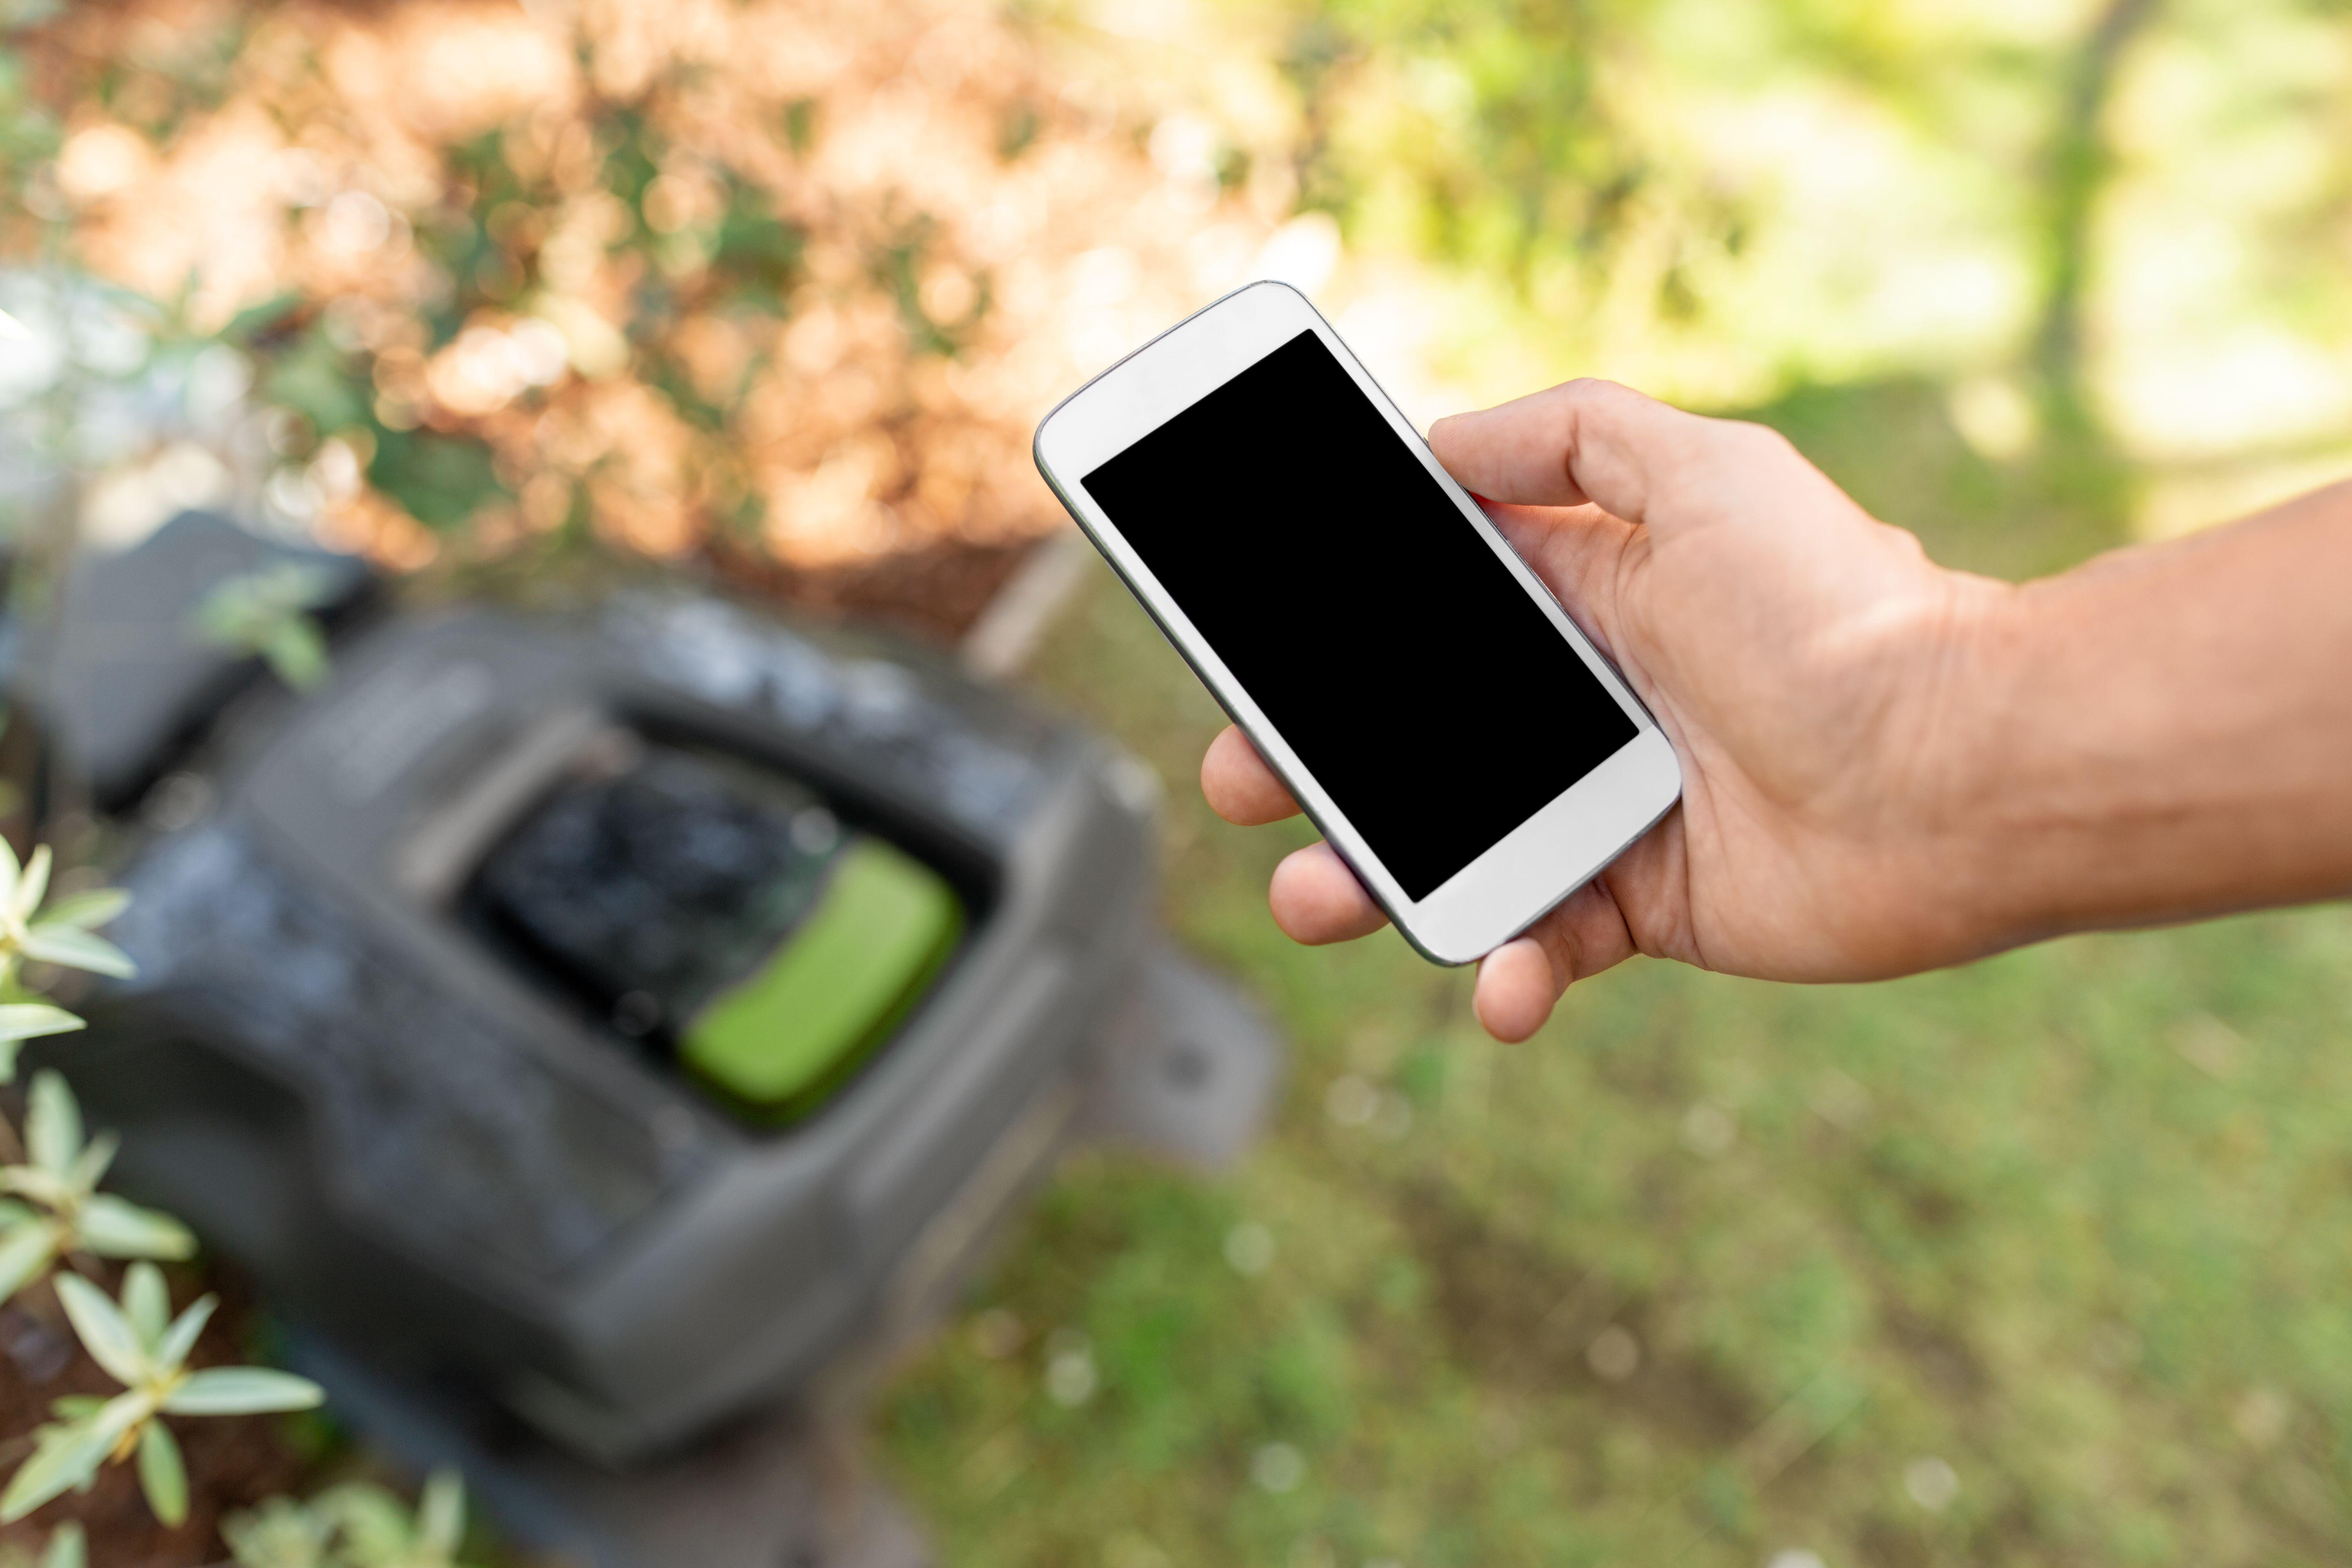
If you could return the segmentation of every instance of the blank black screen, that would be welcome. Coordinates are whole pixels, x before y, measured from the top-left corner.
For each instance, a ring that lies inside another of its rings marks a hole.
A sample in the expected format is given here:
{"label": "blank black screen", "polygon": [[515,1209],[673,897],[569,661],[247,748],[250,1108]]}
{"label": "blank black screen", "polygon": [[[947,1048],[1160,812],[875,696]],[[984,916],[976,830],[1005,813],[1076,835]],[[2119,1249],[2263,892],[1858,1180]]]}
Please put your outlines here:
{"label": "blank black screen", "polygon": [[1082,483],[1412,900],[1419,901],[1635,737],[1635,726],[1316,334],[1305,331],[1087,475]]}

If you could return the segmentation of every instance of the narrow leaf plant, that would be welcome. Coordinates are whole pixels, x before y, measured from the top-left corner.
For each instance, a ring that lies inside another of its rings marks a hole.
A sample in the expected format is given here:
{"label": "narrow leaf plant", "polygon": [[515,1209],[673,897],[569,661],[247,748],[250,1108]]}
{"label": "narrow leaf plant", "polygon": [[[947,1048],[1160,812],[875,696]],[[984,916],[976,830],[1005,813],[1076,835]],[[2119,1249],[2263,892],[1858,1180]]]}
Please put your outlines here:
{"label": "narrow leaf plant", "polygon": [[47,1070],[35,1077],[28,1098],[24,1137],[28,1163],[0,1167],[0,1302],[47,1274],[60,1259],[77,1252],[111,1258],[183,1259],[194,1254],[195,1238],[178,1220],[96,1190],[118,1148],[111,1133],[86,1142],[79,1106],[61,1076]]}
{"label": "narrow leaf plant", "polygon": [[187,1370],[184,1364],[218,1301],[209,1294],[173,1318],[162,1273],[150,1262],[131,1265],[119,1303],[77,1274],[62,1274],[57,1279],[57,1295],[86,1352],[125,1391],[110,1399],[64,1398],[51,1406],[55,1419],[37,1430],[35,1449],[0,1492],[0,1523],[13,1522],[68,1490],[87,1489],[105,1465],[136,1457],[138,1474],[150,1508],[165,1525],[178,1525],[187,1515],[187,1480],[178,1445],[161,1417],[262,1414],[313,1408],[323,1401],[322,1390],[306,1379],[273,1369],[241,1367]]}
{"label": "narrow leaf plant", "polygon": [[5,838],[0,838],[0,1082],[13,1081],[18,1047],[25,1039],[82,1029],[83,1019],[39,998],[24,986],[21,969],[28,960],[126,979],[136,972],[131,961],[116,945],[95,934],[96,928],[110,921],[128,906],[129,895],[115,889],[69,894],[46,903],[52,866],[51,850],[44,844],[21,864]]}

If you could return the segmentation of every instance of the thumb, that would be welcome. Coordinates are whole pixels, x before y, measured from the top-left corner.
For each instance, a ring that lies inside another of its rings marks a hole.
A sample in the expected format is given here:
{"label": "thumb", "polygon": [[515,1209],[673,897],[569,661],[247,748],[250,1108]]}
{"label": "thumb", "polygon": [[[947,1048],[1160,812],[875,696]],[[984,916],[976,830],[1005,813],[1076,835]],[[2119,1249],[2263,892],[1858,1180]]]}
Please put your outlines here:
{"label": "thumb", "polygon": [[1509,505],[1480,497],[1484,511],[1520,557],[1542,578],[1556,598],[1608,658],[1621,661],[1618,595],[1621,564],[1627,546],[1638,531],[1592,504],[1570,509]]}
{"label": "thumb", "polygon": [[1675,502],[1712,494],[1727,499],[1746,487],[1706,483],[1760,457],[1768,441],[1788,457],[1795,456],[1777,436],[1758,426],[1689,415],[1615,383],[1580,379],[1485,410],[1439,420],[1429,432],[1430,446],[1442,463],[1466,489],[1493,501],[1558,508],[1591,502],[1619,520],[1659,527],[1695,518]]}

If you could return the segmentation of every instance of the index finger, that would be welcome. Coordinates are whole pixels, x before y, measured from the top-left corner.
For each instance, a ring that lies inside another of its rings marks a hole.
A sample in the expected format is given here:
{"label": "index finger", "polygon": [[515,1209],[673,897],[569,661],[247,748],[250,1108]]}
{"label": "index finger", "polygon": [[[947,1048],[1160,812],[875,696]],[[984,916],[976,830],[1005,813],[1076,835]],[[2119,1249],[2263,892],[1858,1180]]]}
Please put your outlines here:
{"label": "index finger", "polygon": [[1627,522],[1643,522],[1654,493],[1698,458],[1717,422],[1689,414],[1613,383],[1580,379],[1484,410],[1441,419],[1428,432],[1431,447],[1450,473],[1473,493],[1493,500],[1523,505],[1573,506],[1591,502]]}
{"label": "index finger", "polygon": [[1202,791],[1213,811],[1237,826],[1261,826],[1297,816],[1300,809],[1291,793],[1238,727],[1229,725],[1211,742],[1202,761],[1201,774]]}

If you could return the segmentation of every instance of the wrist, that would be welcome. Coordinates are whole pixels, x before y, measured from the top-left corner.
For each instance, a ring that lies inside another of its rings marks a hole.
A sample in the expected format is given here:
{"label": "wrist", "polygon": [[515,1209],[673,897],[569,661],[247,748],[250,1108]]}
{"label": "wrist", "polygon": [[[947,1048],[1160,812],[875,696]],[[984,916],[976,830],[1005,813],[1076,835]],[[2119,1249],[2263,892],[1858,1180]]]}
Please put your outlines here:
{"label": "wrist", "polygon": [[2115,552],[2049,580],[1984,592],[1962,635],[1947,769],[1948,875],[1979,952],[2069,931],[2194,918],[2235,909],[2340,895],[2352,873],[2352,817],[2342,810],[2343,781],[2352,767],[2352,626],[2336,601],[2348,520],[2322,496],[2246,527]]}
{"label": "wrist", "polygon": [[1939,584],[1939,605],[1923,622],[1913,656],[1919,675],[1915,686],[1927,716],[1916,753],[1898,762],[1917,806],[1913,828],[1922,854],[1915,871],[1915,895],[1930,909],[1923,916],[1931,964],[1966,960],[2029,941],[2047,928],[2034,846],[2044,853],[2054,812],[2020,786],[2042,769],[2017,765],[2021,752],[2049,745],[2037,714],[2036,678],[2046,605],[2039,588],[1948,571]]}
{"label": "wrist", "polygon": [[1951,785],[1941,803],[1944,875],[1969,954],[1998,952],[2063,928],[2063,866],[2077,858],[2076,837],[2093,828],[2092,819],[2063,798],[2077,770],[2063,758],[2063,729],[2052,721],[2050,637],[2053,628],[2053,584],[1982,583],[1957,634],[1945,750],[1937,763]]}

